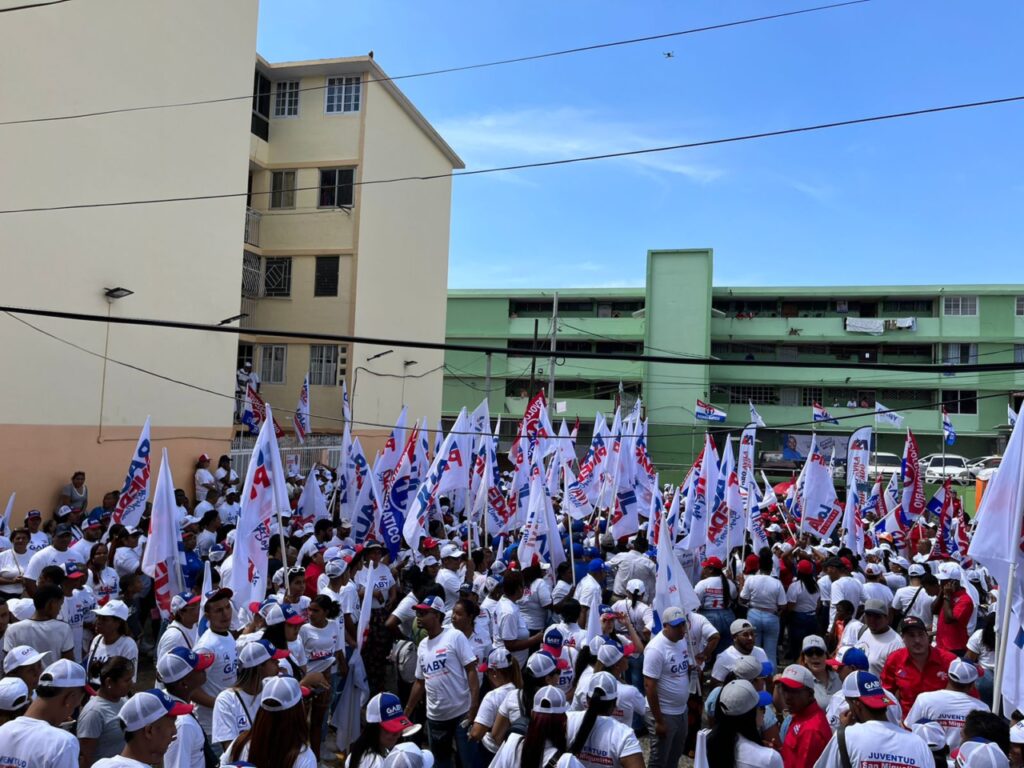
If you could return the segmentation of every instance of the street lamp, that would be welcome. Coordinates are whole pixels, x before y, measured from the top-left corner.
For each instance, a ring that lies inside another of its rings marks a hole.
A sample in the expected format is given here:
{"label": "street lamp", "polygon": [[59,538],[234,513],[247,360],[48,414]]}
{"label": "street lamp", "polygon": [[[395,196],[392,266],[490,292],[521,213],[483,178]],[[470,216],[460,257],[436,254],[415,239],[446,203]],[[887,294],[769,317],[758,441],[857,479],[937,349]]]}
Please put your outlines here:
{"label": "street lamp", "polygon": [[133,290],[122,287],[116,287],[112,288],[107,288],[104,290],[104,294],[108,301],[112,303],[114,301],[134,294]]}
{"label": "street lamp", "polygon": [[369,362],[392,353],[394,350],[392,349],[388,349],[383,351],[372,356],[368,357],[366,361]]}

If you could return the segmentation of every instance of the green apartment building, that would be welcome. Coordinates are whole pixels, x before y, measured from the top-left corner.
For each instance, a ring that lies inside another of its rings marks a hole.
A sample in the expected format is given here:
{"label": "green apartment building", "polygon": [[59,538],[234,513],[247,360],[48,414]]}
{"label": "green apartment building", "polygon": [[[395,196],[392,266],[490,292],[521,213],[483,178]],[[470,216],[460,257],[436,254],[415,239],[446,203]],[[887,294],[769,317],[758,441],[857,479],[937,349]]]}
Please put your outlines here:
{"label": "green apartment building", "polygon": [[[779,451],[811,434],[811,404],[821,402],[841,423],[814,425],[819,434],[847,435],[858,426],[875,425],[878,450],[900,453],[907,426],[917,435],[922,455],[941,451],[942,425],[939,401],[944,401],[959,439],[949,452],[971,457],[1001,452],[1008,434],[1007,404],[1019,409],[1024,391],[1024,370],[955,374],[893,372],[865,369],[865,363],[929,364],[1024,363],[1024,285],[753,287],[713,286],[713,255],[711,249],[648,251],[645,288],[558,289],[556,351],[591,351],[609,355],[609,360],[556,358],[552,420],[581,421],[579,451],[585,450],[596,411],[613,414],[621,382],[626,401],[641,396],[649,423],[651,455],[663,472],[686,469],[699,449],[706,423],[694,421],[694,404],[698,398],[728,412],[725,426],[740,429],[748,422],[751,400],[769,427],[759,431],[760,451]],[[446,341],[526,350],[550,348],[555,290],[489,290],[448,291]],[[502,438],[509,438],[524,409],[528,392],[547,386],[550,358],[448,351],[446,355],[442,413],[450,419],[464,406],[475,407],[488,391],[491,416],[502,415]],[[623,353],[777,363],[766,367],[637,362],[613,359]],[[903,425],[875,424],[875,402],[902,413]],[[826,362],[828,367],[809,369],[790,367],[791,362]]]}

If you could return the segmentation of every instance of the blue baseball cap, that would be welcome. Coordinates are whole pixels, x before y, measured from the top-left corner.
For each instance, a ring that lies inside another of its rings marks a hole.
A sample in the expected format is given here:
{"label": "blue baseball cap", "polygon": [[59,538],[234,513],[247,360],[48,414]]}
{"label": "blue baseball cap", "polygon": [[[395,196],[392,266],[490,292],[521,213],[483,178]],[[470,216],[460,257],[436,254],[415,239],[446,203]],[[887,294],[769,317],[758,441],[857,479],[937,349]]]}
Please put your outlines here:
{"label": "blue baseball cap", "polygon": [[574,557],[583,557],[584,553],[584,548],[581,543],[575,542],[577,543],[573,543],[572,548]]}
{"label": "blue baseball cap", "polygon": [[594,547],[584,547],[583,555],[590,558],[595,558],[600,556],[600,550]]}
{"label": "blue baseball cap", "polygon": [[867,706],[873,709],[885,709],[888,705],[888,700],[884,693],[880,679],[875,675],[865,671],[857,670],[846,677],[843,683],[842,692],[844,697],[849,699],[853,698],[858,699]]}
{"label": "blue baseball cap", "polygon": [[827,664],[833,668],[837,668],[841,666],[851,666],[858,670],[867,671],[870,665],[867,655],[862,649],[849,646],[839,648],[834,658],[827,660]]}
{"label": "blue baseball cap", "polygon": [[588,563],[588,571],[590,574],[603,572],[604,568],[604,563],[600,558],[595,558]]}
{"label": "blue baseball cap", "polygon": [[101,509],[97,508],[96,510],[93,510],[85,520],[82,527],[86,529],[95,528],[103,528],[103,515]]}

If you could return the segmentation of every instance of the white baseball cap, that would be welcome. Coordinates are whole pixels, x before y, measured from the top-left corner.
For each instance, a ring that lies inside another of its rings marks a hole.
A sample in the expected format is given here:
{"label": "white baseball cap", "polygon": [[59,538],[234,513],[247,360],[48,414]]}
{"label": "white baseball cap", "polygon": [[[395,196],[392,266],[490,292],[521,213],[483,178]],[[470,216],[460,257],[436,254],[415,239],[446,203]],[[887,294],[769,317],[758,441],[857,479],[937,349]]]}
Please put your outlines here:
{"label": "white baseball cap", "polygon": [[24,621],[29,619],[35,614],[34,601],[30,598],[17,598],[8,601],[6,603],[12,615],[19,621]]}
{"label": "white baseball cap", "polygon": [[44,669],[39,680],[39,687],[62,688],[72,688],[85,687],[87,683],[87,677],[84,668],[80,665],[67,659],[60,659]]}
{"label": "white baseball cap", "polygon": [[286,650],[277,648],[271,643],[263,638],[246,644],[238,651],[238,661],[241,668],[250,669],[272,659],[277,660],[287,658],[290,653]]}
{"label": "white baseball cap", "polygon": [[908,571],[908,575],[912,577],[920,577],[925,575],[926,570],[924,565],[916,563],[909,566]]}
{"label": "white baseball cap", "polygon": [[1010,728],[1010,742],[1014,744],[1024,744],[1024,721],[1019,721]]}
{"label": "white baseball cap", "polygon": [[543,686],[537,690],[534,697],[533,712],[547,714],[563,714],[567,711],[568,705],[564,694],[557,686]]}
{"label": "white baseball cap", "polygon": [[0,710],[8,712],[15,711],[27,705],[31,699],[27,685],[21,678],[13,677],[0,678]]}
{"label": "white baseball cap", "polygon": [[3,661],[3,672],[8,675],[14,670],[18,668],[31,665],[41,661],[46,657],[47,652],[39,652],[30,646],[24,645],[20,645],[12,649],[7,654]]}
{"label": "white baseball cap", "polygon": [[864,573],[867,575],[876,576],[881,575],[885,572],[881,564],[872,562],[867,564],[864,568]]}
{"label": "white baseball cap", "polygon": [[525,667],[537,678],[544,678],[551,674],[557,670],[557,664],[555,659],[546,652],[535,652],[529,658]]}
{"label": "white baseball cap", "polygon": [[978,679],[980,675],[978,667],[972,663],[956,658],[950,662],[948,670],[948,675],[950,679],[959,684],[966,685],[972,684]]}
{"label": "white baseball cap", "polygon": [[430,751],[421,749],[411,742],[404,742],[396,745],[388,754],[383,763],[383,768],[433,768],[434,758]]}
{"label": "white baseball cap", "polygon": [[597,659],[603,666],[606,669],[619,662],[623,657],[623,652],[615,644],[609,643],[600,648],[597,655]]}
{"label": "white baseball cap", "polygon": [[745,619],[735,619],[730,626],[730,634],[734,636],[745,631],[754,629],[753,625]]}
{"label": "white baseball cap", "polygon": [[[588,700],[593,696],[598,695],[598,700],[605,701],[617,700],[618,684],[615,678],[609,672],[598,672],[593,675],[588,682],[587,689]],[[601,695],[595,693],[600,689]]]}
{"label": "white baseball cap", "polygon": [[440,597],[435,596],[431,596],[413,606],[414,611],[434,611],[443,614],[446,612],[444,602]]}
{"label": "white baseball cap", "polygon": [[631,579],[626,582],[625,588],[627,594],[631,595],[636,592],[640,593],[641,597],[646,597],[646,588],[643,581],[639,579]]}
{"label": "white baseball cap", "polygon": [[733,680],[724,686],[719,697],[719,708],[725,715],[735,716],[744,714],[754,709],[759,704],[759,694],[750,682],[745,680]]}
{"label": "white baseball cap", "polygon": [[166,685],[183,679],[194,670],[204,670],[209,668],[215,660],[215,654],[201,651],[195,652],[183,646],[174,648],[160,657],[156,666],[159,677]]}
{"label": "white baseball cap", "polygon": [[114,599],[109,601],[104,605],[94,610],[95,616],[106,616],[115,617],[127,621],[129,617],[129,608],[123,601]]}
{"label": "white baseball cap", "polygon": [[328,561],[325,566],[325,572],[329,578],[336,578],[344,575],[347,569],[347,563],[342,559],[339,558]]}
{"label": "white baseball cap", "polygon": [[813,675],[808,668],[798,664],[794,664],[786,667],[779,681],[783,686],[792,690],[797,690],[803,687],[813,690],[815,685],[815,680]]}
{"label": "white baseball cap", "polygon": [[822,652],[827,653],[827,647],[823,638],[818,635],[807,635],[802,642],[802,652],[806,653],[808,650],[815,649],[821,650]]}
{"label": "white baseball cap", "polygon": [[940,751],[946,744],[946,735],[942,726],[937,722],[933,720],[921,720],[911,726],[912,732],[925,740],[929,747],[933,751]]}
{"label": "white baseball cap", "polygon": [[1009,763],[1007,755],[1003,753],[997,744],[993,742],[967,741],[962,743],[955,761],[956,768],[1009,768]]}
{"label": "white baseball cap", "polygon": [[297,705],[302,699],[310,694],[310,689],[300,686],[297,680],[291,677],[270,677],[263,680],[263,687],[260,699],[260,707],[268,711],[285,711]]}
{"label": "white baseball cap", "polygon": [[120,709],[119,717],[128,733],[135,732],[165,717],[175,717],[191,714],[194,709],[193,705],[174,699],[163,691],[155,688],[140,692],[131,697]]}

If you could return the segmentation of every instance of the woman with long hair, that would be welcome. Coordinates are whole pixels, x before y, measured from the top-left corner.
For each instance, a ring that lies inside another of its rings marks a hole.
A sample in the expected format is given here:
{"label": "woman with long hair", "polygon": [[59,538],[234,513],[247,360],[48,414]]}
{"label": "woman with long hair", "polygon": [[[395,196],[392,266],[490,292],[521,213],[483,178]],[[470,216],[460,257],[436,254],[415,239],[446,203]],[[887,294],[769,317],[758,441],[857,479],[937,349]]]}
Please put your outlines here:
{"label": "woman with long hair", "polygon": [[251,728],[258,708],[264,680],[278,675],[279,669],[278,660],[286,658],[287,652],[276,648],[267,640],[262,639],[244,644],[238,652],[237,677],[234,685],[217,694],[213,708],[211,741],[225,747],[242,732]]}
{"label": "woman with long hair", "polygon": [[813,564],[809,560],[801,559],[796,566],[796,577],[786,590],[787,605],[785,609],[788,618],[789,640],[787,658],[796,658],[800,655],[805,637],[816,634],[817,628],[817,613],[819,598],[819,587],[815,576]]}
{"label": "woman with long hair", "polygon": [[[299,635],[307,661],[307,673],[321,673],[326,680],[332,680],[340,668],[347,672],[344,631],[337,620],[341,607],[326,595],[315,595],[308,606],[309,623],[300,626]],[[310,740],[318,761],[321,753],[321,744],[329,708],[331,689],[322,689],[311,700]]]}
{"label": "woman with long hair", "polygon": [[980,665],[984,670],[984,675],[978,679],[976,686],[981,700],[991,707],[993,695],[993,685],[996,656],[995,652],[996,640],[996,633],[995,629],[996,615],[994,611],[988,614],[981,621],[980,626],[968,639],[965,658]]}
{"label": "woman with long hair", "polygon": [[814,678],[814,690],[815,700],[822,709],[827,709],[832,697],[842,688],[842,681],[835,669],[826,662],[828,658],[825,640],[821,636],[812,634],[805,637],[802,642],[801,650],[796,663],[808,669]]}
{"label": "woman with long hair", "polygon": [[251,729],[242,732],[226,750],[232,761],[246,761],[257,768],[317,768],[317,761],[309,744],[307,715],[303,700],[303,691],[296,679],[288,677],[271,677],[264,681],[259,704]]}
{"label": "woman with long hair", "polygon": [[468,736],[471,741],[481,743],[484,749],[477,750],[477,758],[474,764],[474,768],[486,768],[498,748],[489,733],[494,723],[500,705],[510,692],[518,690],[524,684],[518,663],[506,648],[497,648],[492,651],[483,666],[486,683],[491,689],[482,698]]}
{"label": "woman with long hair", "polygon": [[[730,637],[730,625],[736,618],[734,608],[737,592],[735,584],[726,576],[724,564],[720,558],[712,556],[703,561],[701,578],[693,588],[701,604],[698,612],[709,620],[718,632],[720,637]],[[718,653],[725,649],[725,644],[719,643],[711,657],[712,663],[717,657]]]}
{"label": "woman with long hair", "polygon": [[508,734],[510,728],[521,718],[528,718],[531,713],[534,697],[539,689],[545,686],[557,686],[559,675],[557,664],[553,657],[541,650],[531,655],[522,674],[523,682],[521,689],[510,691],[499,706],[490,735],[495,746],[500,746]]}
{"label": "woman with long hair", "polygon": [[83,665],[87,672],[91,681],[98,682],[101,668],[107,660],[116,656],[123,657],[130,661],[133,667],[132,681],[136,681],[139,655],[138,647],[134,639],[130,636],[128,628],[129,608],[122,600],[111,600],[94,611],[95,619],[94,629],[95,635]]}
{"label": "woman with long hair", "polygon": [[489,635],[478,630],[477,619],[480,614],[480,607],[474,599],[468,598],[462,598],[457,600],[452,610],[451,619],[452,626],[464,634],[470,642],[475,652],[477,659],[487,659],[491,649],[491,639]]}
{"label": "woman with long hair", "polygon": [[125,744],[124,735],[118,719],[119,711],[132,687],[134,667],[127,658],[114,656],[108,659],[102,666],[99,673],[99,684],[96,695],[87,701],[78,717],[76,733],[80,747],[80,761],[82,765],[92,765],[96,760],[112,757],[120,753]]}
{"label": "woman with long hair", "polygon": [[589,680],[586,691],[587,707],[585,711],[571,712],[568,717],[567,728],[568,751],[579,759],[586,768],[644,768],[644,760],[640,744],[631,726],[618,721],[613,716],[618,698],[619,685],[609,672],[598,672]]}
{"label": "woman with long hair", "polygon": [[119,578],[117,572],[109,566],[109,549],[105,543],[99,542],[92,546],[86,568],[86,586],[94,592],[98,605],[103,605],[110,600],[119,598]]}
{"label": "woman with long hair", "polygon": [[712,729],[706,733],[706,749],[708,764],[717,768],[784,768],[780,753],[762,743],[759,727],[759,694],[752,684],[745,680],[733,680],[725,685],[719,695]]}
{"label": "woman with long hair", "polygon": [[385,758],[395,747],[401,738],[408,737],[418,732],[422,726],[413,724],[405,715],[400,700],[393,693],[382,693],[371,698],[366,707],[366,723],[359,735],[351,744],[345,764],[346,768],[381,768]]}
{"label": "woman with long hair", "polygon": [[780,632],[779,610],[787,605],[786,593],[780,581],[772,575],[774,564],[773,554],[769,548],[763,547],[759,554],[759,573],[746,577],[740,593],[740,601],[748,607],[747,620],[754,627],[756,644],[763,649],[769,660],[775,665],[778,661],[778,643]]}
{"label": "woman with long hair", "polygon": [[501,746],[490,764],[491,768],[542,768],[566,751],[566,717],[567,703],[564,695],[558,687],[547,685],[537,690],[532,701],[531,714],[525,735],[513,732]]}

